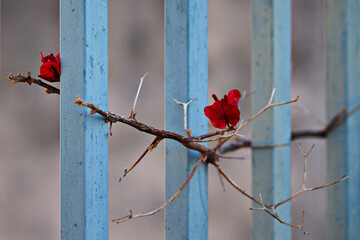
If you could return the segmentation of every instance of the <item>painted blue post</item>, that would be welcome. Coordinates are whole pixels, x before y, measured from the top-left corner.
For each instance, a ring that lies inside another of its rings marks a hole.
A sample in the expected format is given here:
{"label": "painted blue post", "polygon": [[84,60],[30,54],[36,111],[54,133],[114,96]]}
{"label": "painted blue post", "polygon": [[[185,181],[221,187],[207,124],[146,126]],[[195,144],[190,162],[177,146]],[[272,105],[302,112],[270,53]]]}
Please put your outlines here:
{"label": "painted blue post", "polygon": [[79,96],[88,102],[93,102],[101,108],[107,111],[108,101],[107,91],[108,87],[107,80],[108,76],[107,23],[107,0],[86,1],[82,0],[61,0],[60,4],[61,76],[61,240],[91,240],[108,239],[108,128],[102,117],[90,115],[89,110],[74,104],[75,97]]}
{"label": "painted blue post", "polygon": [[[165,70],[166,92],[166,129],[184,135],[183,122],[183,109],[173,101],[173,97],[182,103],[196,97],[198,99],[189,105],[188,118],[188,128],[192,130],[193,135],[207,134],[207,126],[208,122],[204,114],[203,109],[207,104],[208,95],[207,90],[208,67],[207,60],[207,0],[165,0],[166,33],[165,40]],[[202,162],[199,168],[188,185],[172,204],[166,208],[166,239],[172,240],[181,239],[192,239],[200,240],[207,239],[208,233],[208,190],[207,167]],[[166,199],[168,200],[178,189],[182,185],[194,166],[199,156],[197,152],[187,150],[181,144],[167,139],[166,144]]]}
{"label": "painted blue post", "polygon": [[[359,56],[360,34],[359,30],[360,20],[360,0],[348,0],[344,1],[332,0],[326,0],[326,31],[327,43],[326,47],[327,55],[327,119],[329,120],[333,117],[345,106],[350,110],[360,103],[360,60]],[[357,112],[330,133],[327,139],[327,156],[328,162],[327,177],[330,182],[345,174],[350,177],[347,181],[336,185],[328,189],[327,222],[328,222],[327,233],[328,239],[336,239],[352,240],[359,239],[360,219],[360,126],[360,112]]]}
{"label": "painted blue post", "polygon": [[[252,109],[253,115],[265,106],[269,100],[273,88],[276,89],[275,96],[273,102],[290,101],[291,73],[290,75],[291,57],[291,0],[252,0],[252,7],[253,21],[252,32],[252,89],[255,93],[252,99]],[[261,192],[264,201],[271,204],[279,202],[289,196],[291,192],[291,151],[289,146],[263,150],[252,150],[253,195],[258,197]],[[252,131],[252,137],[254,145],[262,145],[286,143],[290,142],[291,132],[291,126],[290,105],[285,105],[270,110],[254,121]],[[253,214],[253,239],[258,240],[269,239],[291,239],[291,229],[279,223],[273,218],[269,216],[263,211],[255,211]],[[278,208],[278,213],[285,222],[291,222],[290,208],[290,204],[286,204]]]}

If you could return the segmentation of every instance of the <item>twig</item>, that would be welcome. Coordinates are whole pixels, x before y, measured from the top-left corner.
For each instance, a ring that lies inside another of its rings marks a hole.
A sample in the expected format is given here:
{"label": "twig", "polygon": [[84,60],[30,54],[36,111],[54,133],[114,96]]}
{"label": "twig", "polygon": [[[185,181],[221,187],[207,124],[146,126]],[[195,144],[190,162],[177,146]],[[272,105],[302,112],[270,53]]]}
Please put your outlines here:
{"label": "twig", "polygon": [[[308,235],[310,233],[308,233],[303,230],[304,212],[303,210],[302,216],[301,225],[296,225],[290,224],[284,221],[276,214],[276,210],[273,208],[272,207],[273,212],[267,209],[265,205],[262,205],[262,208],[250,208],[250,210],[262,210],[269,214],[270,215],[282,224],[292,228],[297,228],[301,229],[304,234]],[[261,202],[263,202],[262,198],[261,193],[259,194]]]}
{"label": "twig", "polygon": [[315,144],[313,144],[309,151],[306,154],[303,150],[299,144],[297,145],[299,149],[302,153],[304,157],[304,165],[303,178],[302,189],[305,189],[306,188],[307,172],[307,163],[308,157],[314,148],[315,146]]}
{"label": "twig", "polygon": [[149,74],[147,72],[140,80],[140,81],[136,95],[134,101],[131,112],[130,117],[131,118],[135,118],[136,112],[135,114],[135,109],[139,95],[143,82],[144,78]]}
{"label": "twig", "polygon": [[210,133],[205,134],[198,136],[192,137],[192,139],[199,140],[205,139],[210,137],[223,135],[228,132],[235,130],[235,127],[233,126],[231,126],[226,129],[217,131]]}
{"label": "twig", "polygon": [[261,208],[251,208],[251,210],[263,210],[279,221],[281,223],[292,228],[298,228],[302,230],[304,234],[308,234],[303,229],[303,224],[304,212],[303,214],[302,221],[301,225],[294,225],[287,223],[280,218],[276,213],[276,208],[293,199],[301,194],[305,192],[319,190],[333,185],[345,180],[350,177],[344,176],[330,183],[321,186],[310,188],[306,188],[307,172],[307,162],[309,155],[313,149],[314,144],[306,154],[299,146],[300,151],[303,153],[304,159],[304,169],[302,186],[301,190],[300,190],[286,199],[278,203],[272,205],[264,203],[260,193],[260,200],[258,200],[246,192],[242,189],[226,174],[217,162],[211,163],[217,168],[219,173],[236,189],[245,196],[263,207]]}
{"label": "twig", "polygon": [[[324,138],[335,128],[356,112],[360,110],[360,104],[351,109],[350,111],[346,112],[346,108],[342,108],[329,122],[323,129],[315,130],[307,130],[293,131],[291,134],[291,141],[293,141],[302,138],[313,137]],[[247,148],[252,147],[252,141],[249,139],[237,139],[236,141],[223,146],[218,149],[219,153],[223,154],[243,148]],[[276,144],[260,146],[256,146],[253,148],[267,148],[280,147],[284,145],[288,145],[291,143],[286,143],[282,144]]]}
{"label": "twig", "polygon": [[220,181],[220,184],[222,188],[223,192],[226,192],[225,184],[224,183],[223,178],[220,172],[218,172],[218,176]]}
{"label": "twig", "polygon": [[180,143],[189,149],[195,150],[207,156],[208,161],[214,161],[215,157],[215,151],[212,150],[203,145],[193,142],[192,142],[191,138],[187,138],[183,136],[176,133],[158,129],[155,128],[142,123],[130,118],[126,118],[120,115],[115,114],[108,112],[106,112],[97,107],[92,103],[88,103],[84,102],[81,98],[77,97],[75,103],[82,106],[90,108],[91,110],[90,114],[94,114],[96,113],[104,117],[106,122],[121,122],[125,124],[129,125],[135,128],[140,131],[148,133],[152,135],[157,136],[164,139],[171,139],[176,141]]}
{"label": "twig", "polygon": [[[206,139],[201,140],[195,139],[191,139],[191,142],[211,142],[220,141],[224,139],[226,139],[233,136],[233,134],[229,135],[227,135],[223,136],[210,139],[204,140]],[[235,136],[242,137],[246,137],[243,135],[238,134]]]}
{"label": "twig", "polygon": [[30,72],[28,72],[28,76],[26,77],[20,74],[19,74],[16,76],[12,74],[10,74],[6,77],[15,84],[15,83],[24,82],[28,83],[30,85],[33,83],[38,85],[44,88],[46,88],[45,93],[50,94],[60,94],[60,89],[59,89],[48,84],[38,79],[32,78],[30,74]]}
{"label": "twig", "polygon": [[163,139],[157,136],[152,142],[149,146],[143,153],[139,158],[130,168],[131,169],[125,169],[124,172],[123,176],[119,178],[119,182],[121,182],[122,178],[124,178],[131,170],[135,168],[135,167],[143,158],[148,152],[148,151],[152,151],[153,149],[157,147],[158,143]]}
{"label": "twig", "polygon": [[345,175],[332,182],[321,186],[310,188],[308,188],[302,189],[297,192],[288,198],[274,205],[274,208],[276,208],[285,203],[293,199],[301,194],[305,192],[313,191],[325,188],[336,184],[345,180],[349,178],[349,176],[345,176]]}
{"label": "twig", "polygon": [[112,135],[112,122],[110,122],[109,125],[109,131],[111,137]]}
{"label": "twig", "polygon": [[144,217],[153,215],[159,212],[167,207],[170,203],[174,201],[174,200],[182,191],[190,181],[195,173],[201,162],[205,161],[206,156],[202,155],[201,155],[195,165],[190,174],[184,183],[179,189],[168,201],[158,208],[153,211],[146,213],[139,214],[133,215],[131,210],[130,214],[124,217],[112,220],[114,222],[119,223],[124,222],[131,219],[136,218]]}
{"label": "twig", "polygon": [[242,157],[237,157],[225,156],[218,154],[217,153],[217,157],[221,159],[234,159],[243,160],[246,158]]}
{"label": "twig", "polygon": [[263,113],[269,109],[276,106],[279,106],[293,103],[298,101],[299,97],[299,96],[295,99],[288,101],[277,103],[272,103],[272,101],[275,91],[275,89],[274,89],[267,105],[256,114],[248,120],[243,124],[236,129],[236,133],[237,132],[253,121],[255,119]]}
{"label": "twig", "polygon": [[184,119],[184,130],[187,137],[190,137],[191,135],[191,130],[188,130],[187,127],[187,109],[189,104],[193,102],[193,101],[197,99],[198,98],[194,98],[192,99],[186,103],[180,102],[175,99],[172,100],[174,100],[176,104],[181,105],[183,107]]}
{"label": "twig", "polygon": [[306,154],[302,149],[299,144],[298,146],[299,150],[302,152],[304,159],[304,164],[303,177],[302,186],[300,190],[293,194],[288,198],[278,203],[273,206],[274,208],[275,209],[285,203],[293,199],[301,194],[305,192],[313,191],[325,188],[345,180],[349,178],[350,177],[346,176],[345,175],[338,179],[330,183],[323,185],[317,187],[309,188],[306,187],[307,175],[307,163],[309,155],[314,148],[315,145],[314,144]]}
{"label": "twig", "polygon": [[259,205],[263,205],[268,208],[270,208],[273,206],[263,203],[263,202],[258,200],[254,197],[247,193],[236,184],[224,171],[220,166],[219,164],[215,162],[216,163],[212,163],[217,169],[220,174],[236,189],[245,196],[251,200],[259,204]]}
{"label": "twig", "polygon": [[328,134],[334,129],[341,124],[352,115],[358,111],[360,110],[360,104],[359,104],[355,106],[355,107],[348,111],[346,107],[343,107],[329,122],[323,129],[317,130],[313,130],[297,131],[292,133],[292,140],[303,137],[318,137],[322,138],[327,137]]}

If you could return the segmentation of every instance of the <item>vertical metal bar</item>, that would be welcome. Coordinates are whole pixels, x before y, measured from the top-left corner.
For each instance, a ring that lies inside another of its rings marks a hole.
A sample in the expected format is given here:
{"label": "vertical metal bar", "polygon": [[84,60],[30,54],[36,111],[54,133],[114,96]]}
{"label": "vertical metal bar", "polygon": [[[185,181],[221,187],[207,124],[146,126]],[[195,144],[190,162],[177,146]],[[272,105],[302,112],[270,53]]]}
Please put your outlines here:
{"label": "vertical metal bar", "polygon": [[75,97],[79,96],[89,102],[93,102],[106,111],[108,104],[108,85],[107,80],[108,76],[107,23],[107,0],[101,0],[85,1],[81,0],[60,0],[60,12],[61,69],[62,73],[61,78],[61,240],[108,239],[108,128],[102,117],[90,115],[89,110],[74,104]]}
{"label": "vertical metal bar", "polygon": [[0,73],[2,69],[1,59],[2,57],[2,51],[1,38],[2,40],[1,36],[2,28],[1,19],[1,15],[2,11],[1,13],[2,5],[1,0],[0,1]]}
{"label": "vertical metal bar", "polygon": [[[326,47],[327,55],[326,59],[327,65],[327,119],[329,120],[334,116],[345,106],[350,110],[360,103],[360,60],[359,55],[360,35],[359,30],[360,0],[354,0],[338,1],[336,0],[326,0],[326,32],[327,42]],[[327,220],[328,224],[327,235],[328,239],[339,239],[354,240],[359,238],[358,233],[360,226],[360,160],[360,114],[358,111],[330,133],[327,139],[327,155],[328,163],[327,176],[328,180],[332,180],[344,174],[350,176],[349,180],[343,183],[334,186],[328,189],[327,212]]]}
{"label": "vertical metal bar", "polygon": [[[253,21],[252,32],[252,88],[255,92],[252,102],[252,112],[255,113],[265,106],[269,100],[273,88],[277,89],[276,90],[274,102],[286,101],[290,99],[291,76],[290,72],[291,58],[291,0],[252,0],[252,7]],[[264,200],[268,203],[275,203],[280,201],[290,195],[291,189],[291,151],[289,146],[278,148],[252,151],[253,195],[257,197],[260,192]],[[254,146],[259,145],[286,143],[290,142],[291,130],[291,120],[290,105],[277,107],[265,113],[253,122],[252,137]],[[264,239],[291,239],[291,229],[279,223],[264,212],[257,211],[253,213],[253,239],[257,240]],[[278,209],[278,213],[283,220],[291,222],[290,208],[290,204],[286,204]]]}
{"label": "vertical metal bar", "polygon": [[[166,129],[184,135],[183,122],[183,110],[172,99],[185,102],[197,96],[197,100],[189,105],[188,118],[188,128],[192,130],[193,135],[199,135],[207,132],[207,120],[202,109],[207,105],[207,80],[208,76],[207,53],[207,0],[165,0],[166,33],[165,40],[165,70],[166,92]],[[202,163],[190,183],[172,204],[166,208],[166,239],[207,239],[208,233],[207,223],[208,217],[207,166]],[[199,156],[197,152],[187,150],[181,144],[168,140],[166,144],[166,200],[171,197],[185,181]]]}

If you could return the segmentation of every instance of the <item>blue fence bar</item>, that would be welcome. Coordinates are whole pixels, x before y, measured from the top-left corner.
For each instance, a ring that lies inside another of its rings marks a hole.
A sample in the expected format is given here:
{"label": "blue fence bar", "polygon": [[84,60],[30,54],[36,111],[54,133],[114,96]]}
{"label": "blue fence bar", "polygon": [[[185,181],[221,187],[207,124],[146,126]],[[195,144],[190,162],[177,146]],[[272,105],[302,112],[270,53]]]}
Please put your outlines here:
{"label": "blue fence bar", "polygon": [[[199,135],[207,132],[207,126],[208,122],[204,114],[203,109],[207,104],[208,95],[207,90],[208,66],[207,59],[207,0],[165,0],[165,18],[166,22],[165,35],[165,70],[166,92],[166,129],[184,135],[183,122],[183,108],[173,102],[173,98],[184,103],[197,96],[197,100],[190,104],[188,115],[188,128],[192,130],[193,135]],[[166,239],[194,239],[198,240],[207,239],[208,233],[208,190],[207,167],[202,163],[189,184],[173,203],[166,208]],[[187,150],[183,146],[176,142],[170,140],[166,141],[166,200],[170,198],[184,182],[195,164],[199,156],[196,152]]]}
{"label": "blue fence bar", "polygon": [[[277,89],[276,90],[274,102],[286,101],[290,99],[291,76],[290,72],[291,58],[291,0],[253,0],[252,3],[253,24],[252,29],[252,88],[255,94],[252,100],[252,111],[254,114],[266,105],[270,97],[273,88]],[[291,151],[289,146],[278,148],[252,151],[253,195],[257,197],[260,192],[264,201],[268,203],[274,203],[279,202],[289,196],[291,191]],[[291,126],[290,105],[277,107],[265,113],[258,119],[254,120],[252,131],[253,146],[284,143],[290,142]],[[273,218],[261,211],[257,211],[253,213],[253,239],[257,240],[270,239],[291,239],[291,229],[279,223]],[[291,222],[290,208],[290,204],[286,204],[278,208],[278,214],[287,222]]]}
{"label": "blue fence bar", "polygon": [[[359,39],[360,35],[359,29],[360,1],[356,0],[339,1],[337,0],[326,0],[326,31],[327,43],[326,47],[327,55],[327,119],[329,120],[333,117],[345,106],[350,110],[360,103],[360,68],[359,47],[360,43]],[[360,113],[358,112],[348,118],[345,123],[339,126],[328,136],[327,143],[327,156],[328,162],[327,177],[330,182],[344,174],[350,176],[349,180],[328,189],[327,222],[328,222],[327,235],[328,239],[336,239],[352,240],[359,239],[360,219],[360,186]]]}
{"label": "blue fence bar", "polygon": [[74,104],[75,97],[79,96],[89,102],[93,102],[107,111],[108,99],[107,93],[108,87],[107,79],[108,75],[107,26],[107,0],[101,0],[85,1],[81,0],[60,0],[60,30],[62,75],[61,80],[61,240],[108,239],[108,128],[102,117],[90,115],[89,110]]}

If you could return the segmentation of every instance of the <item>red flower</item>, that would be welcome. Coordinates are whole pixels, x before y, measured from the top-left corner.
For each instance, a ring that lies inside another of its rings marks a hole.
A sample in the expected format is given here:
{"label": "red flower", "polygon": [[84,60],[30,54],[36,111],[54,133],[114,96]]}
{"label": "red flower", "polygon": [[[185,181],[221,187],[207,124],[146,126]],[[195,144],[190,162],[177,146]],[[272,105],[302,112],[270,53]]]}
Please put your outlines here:
{"label": "red flower", "polygon": [[42,53],[40,53],[42,63],[43,63],[40,68],[40,75],[38,75],[38,77],[51,82],[59,82],[60,80],[60,53],[57,54],[55,58],[53,54],[48,55],[44,57]]}
{"label": "red flower", "polygon": [[238,102],[241,96],[240,92],[237,89],[232,90],[219,101],[217,97],[214,93],[212,96],[214,98],[215,102],[213,105],[205,107],[204,110],[205,115],[209,118],[214,127],[218,128],[223,129],[227,127],[234,126],[239,122],[240,118],[240,112],[238,106]]}

